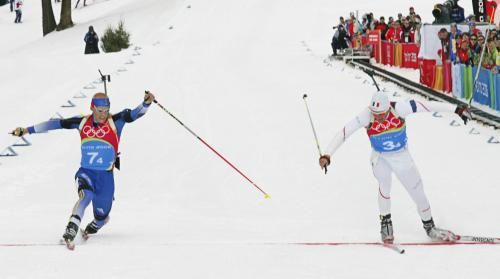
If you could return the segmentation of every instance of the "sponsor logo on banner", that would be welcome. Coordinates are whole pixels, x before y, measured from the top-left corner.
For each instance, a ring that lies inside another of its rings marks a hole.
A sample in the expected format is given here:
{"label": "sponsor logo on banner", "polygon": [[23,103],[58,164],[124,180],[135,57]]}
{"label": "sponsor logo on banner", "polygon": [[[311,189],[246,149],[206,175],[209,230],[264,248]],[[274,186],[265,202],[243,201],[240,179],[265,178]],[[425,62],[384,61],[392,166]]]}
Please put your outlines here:
{"label": "sponsor logo on banner", "polygon": [[487,84],[479,81],[477,81],[476,88],[478,93],[483,96],[487,98],[489,97],[489,93],[488,86]]}
{"label": "sponsor logo on banner", "polygon": [[404,57],[405,61],[412,62],[412,63],[416,63],[417,61],[417,53],[404,53]]}
{"label": "sponsor logo on banner", "polygon": [[368,42],[371,43],[378,43],[379,41],[379,35],[377,34],[369,34],[368,38]]}

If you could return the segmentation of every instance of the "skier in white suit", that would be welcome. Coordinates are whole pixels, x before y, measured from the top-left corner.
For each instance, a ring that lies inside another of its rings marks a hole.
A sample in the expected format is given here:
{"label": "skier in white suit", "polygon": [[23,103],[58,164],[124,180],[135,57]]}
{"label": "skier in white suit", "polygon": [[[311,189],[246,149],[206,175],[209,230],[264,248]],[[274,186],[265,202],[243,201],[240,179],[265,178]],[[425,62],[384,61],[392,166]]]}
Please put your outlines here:
{"label": "skier in white suit", "polygon": [[393,243],[394,239],[391,217],[391,204],[390,195],[392,180],[392,172],[396,175],[415,203],[424,228],[428,236],[434,241],[455,241],[455,236],[452,232],[437,228],[434,223],[429,202],[425,194],[421,177],[413,160],[408,150],[405,118],[412,113],[427,112],[454,112],[460,116],[465,124],[472,118],[468,106],[436,102],[423,102],[415,100],[409,100],[394,102],[390,102],[386,94],[377,91],[373,96],[370,105],[344,126],[342,130],[337,133],[328,146],[325,154],[320,157],[319,164],[323,169],[328,166],[334,153],[345,141],[348,137],[361,128],[365,128],[371,143],[372,148],[371,163],[374,175],[379,184],[379,191],[378,200],[381,225],[381,240],[385,243]]}

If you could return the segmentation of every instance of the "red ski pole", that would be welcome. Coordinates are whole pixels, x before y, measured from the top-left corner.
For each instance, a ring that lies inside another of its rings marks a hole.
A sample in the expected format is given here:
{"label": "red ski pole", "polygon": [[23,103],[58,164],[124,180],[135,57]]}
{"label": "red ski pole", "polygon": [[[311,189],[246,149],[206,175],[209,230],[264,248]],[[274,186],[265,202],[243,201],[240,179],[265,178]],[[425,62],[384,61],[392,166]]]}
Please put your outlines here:
{"label": "red ski pole", "polygon": [[[225,162],[249,182],[257,189],[263,194],[266,199],[270,198],[269,194],[268,194],[249,178],[230,162],[211,146],[200,137],[188,127],[174,115],[170,112],[156,100],[154,100],[154,103],[158,105],[161,109],[167,113],[174,119],[183,127],[212,151]],[[147,90],[146,93],[148,92]]]}

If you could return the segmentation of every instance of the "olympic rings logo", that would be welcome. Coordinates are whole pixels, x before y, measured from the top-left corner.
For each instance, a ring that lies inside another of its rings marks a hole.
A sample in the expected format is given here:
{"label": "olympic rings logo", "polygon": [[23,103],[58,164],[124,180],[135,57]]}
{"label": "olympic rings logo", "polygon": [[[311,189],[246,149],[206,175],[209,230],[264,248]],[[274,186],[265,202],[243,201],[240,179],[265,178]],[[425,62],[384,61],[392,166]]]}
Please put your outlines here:
{"label": "olympic rings logo", "polygon": [[95,137],[99,138],[103,138],[106,135],[111,131],[111,128],[107,125],[101,127],[96,130],[94,127],[90,126],[84,126],[83,130],[82,128],[82,133],[88,137],[95,138]]}
{"label": "olympic rings logo", "polygon": [[395,117],[391,117],[390,119],[387,119],[382,122],[380,122],[374,121],[371,127],[371,129],[375,130],[377,132],[381,132],[386,131],[390,129],[398,127],[400,124],[401,126],[401,121],[400,119]]}

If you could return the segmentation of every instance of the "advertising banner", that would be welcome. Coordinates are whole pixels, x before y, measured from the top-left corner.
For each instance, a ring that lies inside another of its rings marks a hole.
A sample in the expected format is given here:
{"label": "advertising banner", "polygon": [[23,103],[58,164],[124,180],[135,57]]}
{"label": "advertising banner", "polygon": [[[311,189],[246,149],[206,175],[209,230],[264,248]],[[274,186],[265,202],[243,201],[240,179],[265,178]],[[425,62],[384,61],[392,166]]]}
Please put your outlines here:
{"label": "advertising banner", "polygon": [[463,98],[463,93],[462,95],[463,89],[463,73],[464,65],[462,64],[453,64],[452,67],[452,95],[457,98]]}
{"label": "advertising banner", "polygon": [[462,93],[465,100],[469,101],[472,95],[473,77],[472,70],[472,66],[464,66],[463,77],[463,93]]}
{"label": "advertising banner", "polygon": [[432,88],[433,86],[434,79],[435,73],[436,61],[431,59],[421,59],[417,62],[419,63],[420,79],[420,83]]}
{"label": "advertising banner", "polygon": [[403,44],[403,56],[402,67],[405,68],[410,68],[417,69],[419,66],[418,60],[418,56],[419,48],[417,44]]}
{"label": "advertising banner", "polygon": [[[478,103],[484,105],[489,106],[491,105],[490,84],[490,76],[491,72],[489,70],[485,69],[481,69],[474,89],[473,87],[473,100]],[[477,70],[474,66],[472,73],[473,71],[473,76],[475,76]]]}
{"label": "advertising banner", "polygon": [[432,87],[434,90],[441,91],[443,90],[443,82],[444,84],[443,77],[443,65],[436,65],[435,70],[435,74],[434,78],[433,87]]}
{"label": "advertising banner", "polygon": [[369,30],[367,34],[367,44],[372,46],[372,57],[374,57],[377,63],[381,63],[382,57],[382,52],[381,54],[382,49],[381,44],[382,43],[381,38],[381,34],[380,30]]}

